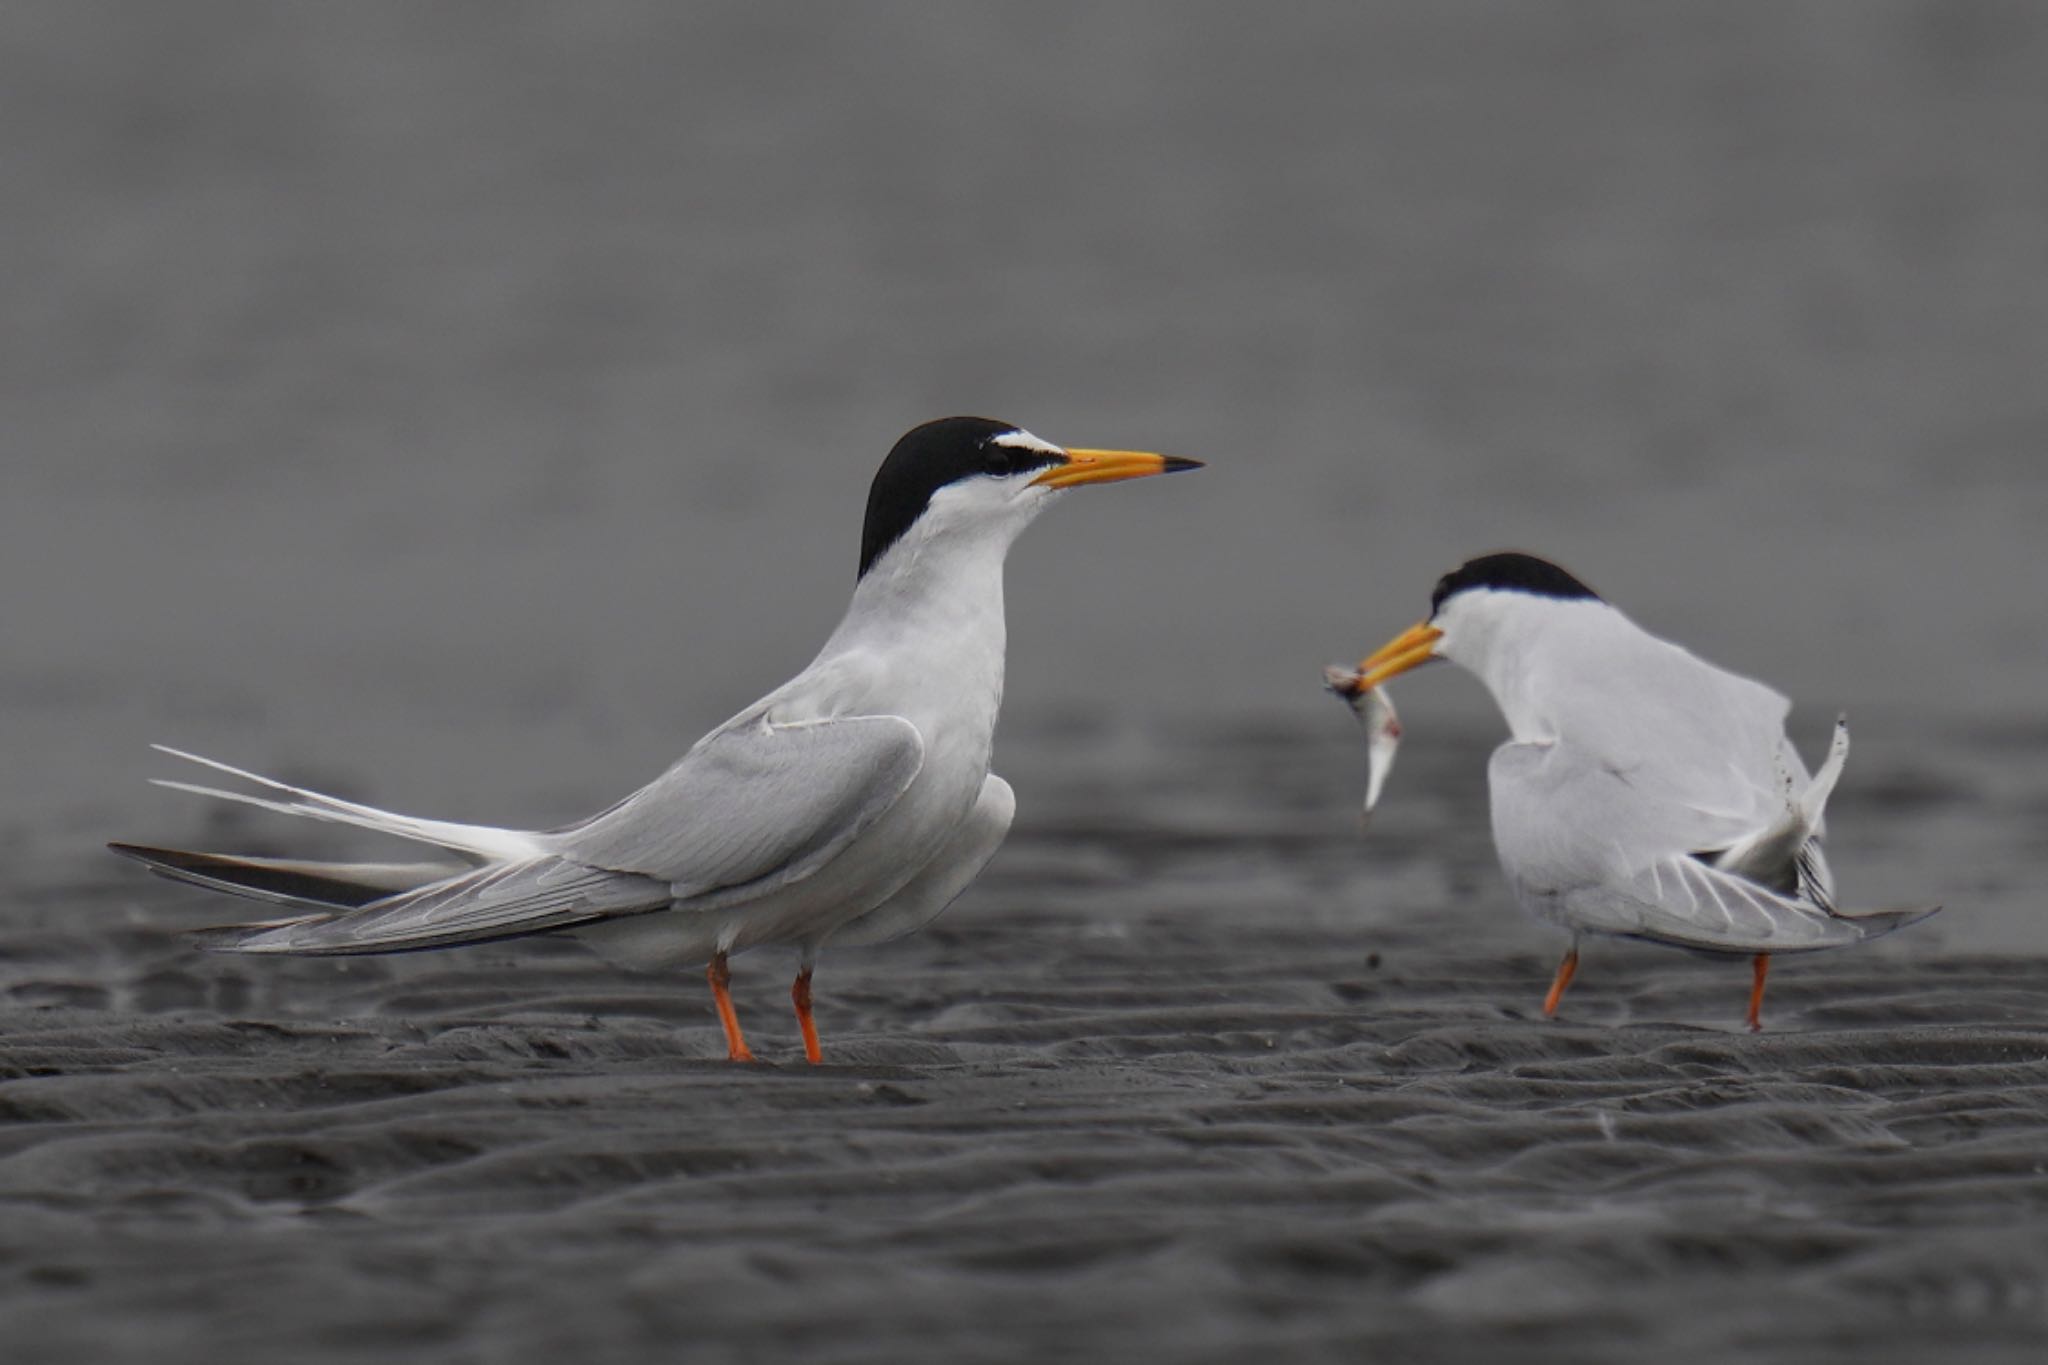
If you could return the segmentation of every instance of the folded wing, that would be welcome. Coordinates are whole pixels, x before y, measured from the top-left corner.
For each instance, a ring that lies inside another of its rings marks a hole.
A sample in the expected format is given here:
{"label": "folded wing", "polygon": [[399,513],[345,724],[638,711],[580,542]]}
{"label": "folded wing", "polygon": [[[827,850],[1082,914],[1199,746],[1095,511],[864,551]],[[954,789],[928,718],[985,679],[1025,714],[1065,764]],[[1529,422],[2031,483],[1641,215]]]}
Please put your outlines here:
{"label": "folded wing", "polygon": [[1783,895],[1738,875],[1683,855],[1660,860],[1611,894],[1612,932],[1711,951],[1788,953],[1828,948],[1880,936],[1935,913],[1935,908],[1843,914],[1802,894]]}
{"label": "folded wing", "polygon": [[598,816],[547,835],[553,852],[583,864],[653,878],[668,884],[676,901],[707,905],[755,895],[810,877],[896,803],[922,768],[925,747],[916,726],[896,715],[871,715],[778,724],[761,717],[715,731],[656,780]]}
{"label": "folded wing", "polygon": [[414,820],[293,788],[216,764],[210,765],[288,794],[285,800],[190,789],[287,813],[356,824],[437,844],[485,864],[385,896],[375,891],[393,884],[395,864],[306,864],[123,846],[162,874],[275,903],[326,906],[316,913],[280,921],[205,931],[206,945],[221,951],[321,955],[406,951],[520,936],[655,910],[712,910],[813,876],[899,799],[923,765],[923,743],[914,725],[895,716],[861,716],[778,725],[759,717],[715,731],[654,782],[591,820],[544,834]]}
{"label": "folded wing", "polygon": [[669,900],[661,882],[588,868],[550,857],[476,870],[350,910],[252,926],[228,926],[199,932],[202,945],[221,952],[326,956],[409,951],[524,936],[612,917],[664,909]]}
{"label": "folded wing", "polygon": [[1735,813],[1692,800],[1669,770],[1651,776],[1564,744],[1508,744],[1497,751],[1490,771],[1496,840],[1516,892],[1539,914],[1557,906],[1575,927],[1716,951],[1780,953],[1830,947],[1879,935],[1933,913],[1930,909],[1848,914],[1835,908],[1833,881],[1820,847],[1824,808],[1847,753],[1847,728],[1839,725],[1829,759],[1818,776],[1808,781],[1800,768],[1761,823],[1738,824]]}

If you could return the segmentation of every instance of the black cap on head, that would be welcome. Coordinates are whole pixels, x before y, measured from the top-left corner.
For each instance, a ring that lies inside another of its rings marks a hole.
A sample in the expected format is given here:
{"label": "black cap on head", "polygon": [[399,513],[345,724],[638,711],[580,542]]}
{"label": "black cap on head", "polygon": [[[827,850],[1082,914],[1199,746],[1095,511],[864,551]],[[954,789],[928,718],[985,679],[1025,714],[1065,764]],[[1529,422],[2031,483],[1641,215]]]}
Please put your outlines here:
{"label": "black cap on head", "polygon": [[1431,597],[1431,615],[1435,614],[1446,599],[1466,590],[1487,589],[1517,592],[1563,600],[1581,599],[1600,600],[1597,593],[1559,566],[1532,555],[1518,552],[1501,552],[1472,559],[1439,580]]}
{"label": "black cap on head", "polygon": [[994,443],[996,438],[1018,432],[1016,425],[978,417],[958,416],[923,423],[900,438],[882,464],[872,484],[867,505],[859,572],[863,577],[881,555],[911,528],[939,488],[974,475],[1006,476],[1059,463],[1059,454],[1025,446]]}

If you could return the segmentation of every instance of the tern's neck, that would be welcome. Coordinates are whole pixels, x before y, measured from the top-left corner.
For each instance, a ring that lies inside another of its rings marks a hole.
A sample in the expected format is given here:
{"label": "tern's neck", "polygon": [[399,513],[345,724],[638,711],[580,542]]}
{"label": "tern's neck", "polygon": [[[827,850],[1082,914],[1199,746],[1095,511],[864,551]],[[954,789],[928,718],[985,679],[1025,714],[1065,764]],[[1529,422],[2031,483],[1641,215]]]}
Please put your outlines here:
{"label": "tern's neck", "polygon": [[991,664],[1000,675],[1004,642],[1003,569],[1009,537],[912,532],[882,555],[859,580],[846,615],[827,648],[858,647],[894,653],[938,651],[967,663]]}
{"label": "tern's neck", "polygon": [[1459,617],[1455,647],[1447,655],[1477,675],[1494,697],[1516,742],[1545,742],[1578,725],[1584,705],[1606,692],[1598,665],[1615,657],[1618,647],[1643,636],[1639,628],[1606,603],[1594,599],[1538,600],[1505,603],[1506,609],[1486,609],[1497,604],[1480,603]]}

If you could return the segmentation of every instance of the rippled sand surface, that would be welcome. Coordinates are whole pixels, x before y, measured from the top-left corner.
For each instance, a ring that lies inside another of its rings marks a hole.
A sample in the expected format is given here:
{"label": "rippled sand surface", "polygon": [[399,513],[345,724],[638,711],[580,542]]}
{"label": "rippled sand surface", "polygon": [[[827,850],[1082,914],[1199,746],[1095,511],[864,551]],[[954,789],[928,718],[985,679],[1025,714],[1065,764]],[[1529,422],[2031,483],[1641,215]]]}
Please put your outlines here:
{"label": "rippled sand surface", "polygon": [[[1015,780],[1039,810],[968,898],[923,937],[826,958],[818,980],[828,1065],[803,1065],[786,1007],[787,957],[743,955],[738,1000],[764,1066],[728,1065],[701,980],[626,976],[557,941],[352,963],[246,961],[193,954],[174,931],[219,913],[219,902],[115,869],[18,893],[27,913],[0,938],[5,1080],[0,1083],[0,1306],[13,1348],[34,1361],[604,1359],[682,1350],[702,1359],[1330,1358],[1435,1359],[2033,1359],[2048,1328],[2048,976],[2040,956],[1971,952],[1937,921],[1869,948],[1780,962],[1761,1037],[1739,1032],[1745,967],[1646,948],[1596,948],[1559,1021],[1535,1017],[1554,945],[1514,916],[1471,820],[1413,834],[1476,800],[1477,737],[1417,747],[1371,841],[1348,828],[1352,733],[1333,705],[1330,731],[1046,744]],[[1952,797],[1857,802],[1846,786],[1838,822],[1878,841],[1941,815]]]}

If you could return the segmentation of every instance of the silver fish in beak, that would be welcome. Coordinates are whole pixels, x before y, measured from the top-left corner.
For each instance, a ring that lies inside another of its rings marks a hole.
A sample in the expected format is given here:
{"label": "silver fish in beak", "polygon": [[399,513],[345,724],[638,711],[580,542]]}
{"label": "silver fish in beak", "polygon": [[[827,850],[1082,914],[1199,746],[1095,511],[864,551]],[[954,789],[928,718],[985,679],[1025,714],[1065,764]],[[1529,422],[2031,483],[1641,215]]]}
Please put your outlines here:
{"label": "silver fish in beak", "polygon": [[1332,665],[1324,669],[1325,683],[1329,690],[1345,700],[1364,729],[1367,748],[1367,785],[1360,820],[1362,829],[1368,823],[1393,765],[1402,735],[1402,728],[1393,704],[1383,688],[1362,686],[1362,676],[1356,669]]}

